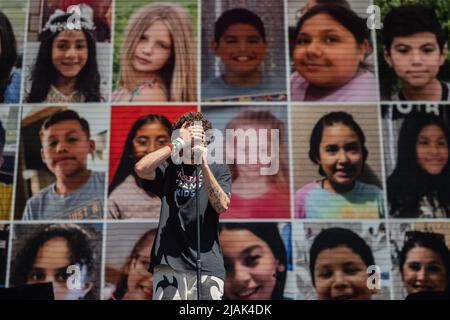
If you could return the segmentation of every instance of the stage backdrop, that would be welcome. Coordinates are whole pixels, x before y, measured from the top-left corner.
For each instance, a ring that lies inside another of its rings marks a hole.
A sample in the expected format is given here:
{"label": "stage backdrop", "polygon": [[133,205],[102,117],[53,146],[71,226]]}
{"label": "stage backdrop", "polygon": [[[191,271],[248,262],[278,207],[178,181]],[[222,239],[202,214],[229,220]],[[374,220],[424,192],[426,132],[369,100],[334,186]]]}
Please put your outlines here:
{"label": "stage backdrop", "polygon": [[[159,1],[139,0],[0,0],[0,288],[51,282],[57,299],[145,300],[153,297],[153,278],[148,271],[151,250],[158,229],[161,200],[142,186],[146,183],[134,173],[134,164],[147,154],[170,143],[174,123],[187,112],[202,112],[216,131],[208,138],[210,154],[228,165],[232,178],[230,210],[221,214],[218,234],[226,270],[224,298],[232,300],[282,299],[301,300],[352,298],[369,299],[403,299],[418,290],[417,268],[424,268],[427,280],[423,287],[435,290],[450,290],[450,165],[449,154],[450,134],[449,57],[444,56],[449,39],[442,38],[440,46],[433,33],[422,53],[434,57],[411,57],[418,34],[396,37],[390,54],[403,56],[389,67],[381,29],[356,32],[346,18],[366,25],[368,5],[379,5],[382,22],[389,12],[412,1],[406,0],[335,0],[328,11],[308,15],[316,1],[276,0],[178,0],[171,3],[155,21],[152,11]],[[43,35],[49,21],[82,4],[84,23],[91,20],[95,28],[67,31],[56,28]],[[437,16],[435,23],[449,32],[449,1],[417,0],[417,4],[431,7]],[[243,8],[245,20],[239,14],[223,19],[228,10]],[[427,93],[414,100],[408,93],[411,86],[418,93]],[[144,19],[133,19],[138,12],[148,14]],[[187,15],[186,21],[177,20],[180,11]],[[38,101],[29,102],[29,96],[44,96]],[[118,80],[128,72],[127,83]],[[295,35],[299,20],[303,26]],[[236,163],[240,154],[245,163]]]}

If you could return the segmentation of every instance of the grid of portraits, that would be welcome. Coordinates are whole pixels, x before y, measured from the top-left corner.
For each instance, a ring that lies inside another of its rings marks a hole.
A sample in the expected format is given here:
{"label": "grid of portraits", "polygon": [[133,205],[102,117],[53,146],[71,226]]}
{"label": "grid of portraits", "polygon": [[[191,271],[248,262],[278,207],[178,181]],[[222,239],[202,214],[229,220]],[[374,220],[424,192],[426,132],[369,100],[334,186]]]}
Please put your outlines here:
{"label": "grid of portraits", "polygon": [[394,1],[386,0],[174,0],[169,2],[149,0],[0,0],[0,288],[52,281],[55,299],[151,300],[154,286],[149,268],[151,251],[158,227],[162,199],[145,188],[145,181],[134,172],[135,164],[146,155],[168,145],[174,139],[173,124],[187,112],[202,112],[215,130],[210,142],[214,159],[228,165],[232,176],[231,205],[220,217],[219,238],[225,264],[224,298],[232,300],[284,299],[297,300],[366,299],[401,300],[424,291],[450,291],[450,58],[448,48],[450,37],[450,2],[437,0]]}

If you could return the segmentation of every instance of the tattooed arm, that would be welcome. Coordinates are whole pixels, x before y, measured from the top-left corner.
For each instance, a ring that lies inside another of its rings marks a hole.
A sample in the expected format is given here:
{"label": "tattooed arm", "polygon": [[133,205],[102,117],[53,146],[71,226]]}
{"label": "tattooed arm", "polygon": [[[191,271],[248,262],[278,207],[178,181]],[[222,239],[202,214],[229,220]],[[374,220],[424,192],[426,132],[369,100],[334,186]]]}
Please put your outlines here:
{"label": "tattooed arm", "polygon": [[204,144],[205,142],[204,131],[201,126],[194,126],[189,128],[193,138],[197,142],[192,149],[195,159],[195,163],[201,163],[202,172],[203,172],[204,185],[207,189],[209,202],[210,202],[214,210],[219,214],[220,214],[228,210],[230,203],[230,198],[227,193],[223,190],[210,168],[208,164],[207,157],[207,148]]}
{"label": "tattooed arm", "polygon": [[226,192],[220,186],[213,174],[210,168],[206,162],[202,162],[202,166],[201,164],[205,185],[208,193],[209,201],[214,209],[218,214],[225,212],[228,208],[230,203],[230,199]]}

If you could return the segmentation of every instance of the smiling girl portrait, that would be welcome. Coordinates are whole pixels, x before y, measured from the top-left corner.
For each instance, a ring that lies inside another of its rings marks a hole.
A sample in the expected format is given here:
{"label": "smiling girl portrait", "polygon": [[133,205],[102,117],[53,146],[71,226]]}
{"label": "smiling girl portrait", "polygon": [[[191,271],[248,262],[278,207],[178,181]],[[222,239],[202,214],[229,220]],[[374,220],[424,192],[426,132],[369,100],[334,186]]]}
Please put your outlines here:
{"label": "smiling girl portrait", "polygon": [[[119,73],[117,83],[117,88],[113,93],[112,101],[117,102],[160,101],[195,101],[197,97],[196,39],[193,26],[194,22],[188,9],[179,4],[169,3],[152,3],[137,9],[129,19],[128,24],[120,38],[121,44]],[[125,13],[119,12],[119,27]],[[117,49],[114,54],[118,55]]]}
{"label": "smiling girl portrait", "polygon": [[[94,13],[92,8],[87,5],[83,4],[78,6],[79,10],[79,24],[74,27],[68,23],[74,18],[72,13],[67,13],[60,9],[56,9],[49,18],[39,35],[39,48],[30,74],[31,88],[26,89],[25,101],[34,103],[45,102],[55,103],[88,102],[100,102],[104,100],[100,91],[100,76],[97,58],[97,46],[94,35],[95,26],[93,21]],[[31,42],[28,46],[32,48]]]}
{"label": "smiling girl portrait", "polygon": [[107,235],[105,242],[106,247],[105,260],[105,277],[103,293],[103,299],[118,300],[151,300],[153,295],[153,275],[148,271],[150,262],[150,253],[156,234],[156,225],[144,223],[128,223],[126,224],[108,224]]}
{"label": "smiling girl portrait", "polygon": [[228,223],[220,225],[220,239],[222,247],[226,272],[225,289],[225,299],[230,300],[278,300],[283,299],[283,294],[287,275],[288,259],[288,254],[277,224],[275,223]]}
{"label": "smiling girl portrait", "polygon": [[387,180],[387,190],[391,216],[399,218],[450,218],[450,176],[449,153],[450,130],[448,125],[442,118],[430,113],[411,113],[403,120],[398,136],[396,165]]}
{"label": "smiling girl portrait", "polygon": [[[299,127],[308,125],[314,127],[308,136],[307,126],[304,133],[295,131],[298,137],[293,137],[293,141],[302,140],[294,149],[298,170],[298,178],[302,184],[295,194],[295,212],[297,218],[332,219],[377,219],[384,216],[384,199],[380,180],[377,175],[382,173],[379,158],[379,146],[376,137],[378,133],[377,120],[368,120],[376,115],[376,108],[362,110],[360,106],[355,107],[361,109],[361,114],[357,116],[346,112],[336,110],[323,114],[314,125],[310,122],[299,123]],[[317,166],[319,177],[306,173],[314,169],[308,167],[308,159]],[[313,109],[317,112],[318,106],[296,110],[304,119],[306,112]],[[309,142],[303,137],[303,133],[309,138]],[[304,150],[295,150],[298,146]],[[305,157],[298,154],[305,152]],[[312,116],[307,114],[306,118]],[[312,178],[312,182],[307,181]]]}
{"label": "smiling girl portrait", "polygon": [[370,41],[370,31],[366,25],[366,21],[351,10],[339,5],[326,4],[314,6],[305,13],[297,23],[293,38],[292,49],[292,63],[295,70],[290,79],[291,91],[291,100],[296,101],[334,101],[371,102],[377,100],[377,81],[368,61],[372,49]]}
{"label": "smiling girl portrait", "polygon": [[444,222],[424,222],[415,220],[417,222],[392,222],[389,227],[390,233],[390,241],[397,246],[396,252],[391,256],[392,264],[392,276],[393,298],[397,300],[402,299],[442,299],[447,300],[450,293],[450,231],[448,223]]}

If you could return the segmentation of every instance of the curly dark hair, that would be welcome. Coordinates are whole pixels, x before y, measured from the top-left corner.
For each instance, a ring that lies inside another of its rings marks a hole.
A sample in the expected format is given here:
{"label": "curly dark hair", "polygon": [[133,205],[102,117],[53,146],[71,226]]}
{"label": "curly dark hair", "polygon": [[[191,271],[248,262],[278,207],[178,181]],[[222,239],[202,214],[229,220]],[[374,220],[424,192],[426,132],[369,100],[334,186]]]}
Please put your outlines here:
{"label": "curly dark hair", "polygon": [[194,125],[194,122],[199,121],[201,120],[204,131],[206,131],[210,129],[212,129],[212,125],[210,121],[200,112],[188,112],[184,114],[175,122],[176,123],[172,126],[174,131],[181,128],[184,123],[187,122],[190,126]]}
{"label": "curly dark hair", "polygon": [[[79,264],[87,267],[87,277],[88,281],[92,281],[94,271],[97,258],[97,254],[92,244],[92,235],[85,229],[78,225],[72,224],[53,224],[43,226],[27,240],[25,244],[17,254],[14,262],[13,273],[11,280],[12,284],[17,285],[21,285],[26,284],[31,269],[35,261],[40,248],[48,241],[57,237],[61,237],[67,240],[71,254],[70,259],[72,264]],[[85,298],[89,299],[94,298],[92,291]]]}

